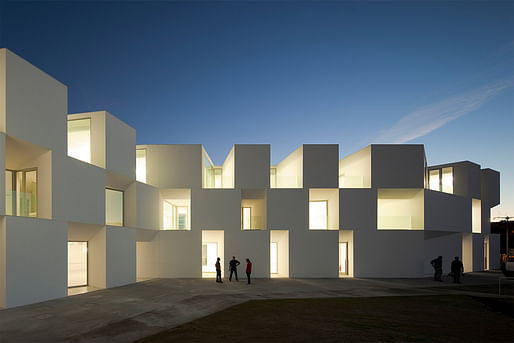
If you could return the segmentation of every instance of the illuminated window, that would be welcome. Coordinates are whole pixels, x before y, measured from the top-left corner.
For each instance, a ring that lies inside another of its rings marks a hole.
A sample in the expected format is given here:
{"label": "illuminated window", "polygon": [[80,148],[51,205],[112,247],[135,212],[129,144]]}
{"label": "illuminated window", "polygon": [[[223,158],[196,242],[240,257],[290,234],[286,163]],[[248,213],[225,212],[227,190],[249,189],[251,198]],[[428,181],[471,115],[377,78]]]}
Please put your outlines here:
{"label": "illuminated window", "polygon": [[453,169],[452,167],[448,167],[446,168],[442,168],[442,190],[443,192],[453,194]]}
{"label": "illuminated window", "polygon": [[472,233],[481,233],[481,200],[479,199],[472,199]]}
{"label": "illuminated window", "polygon": [[278,272],[278,243],[276,242],[272,242],[270,245],[270,273],[273,274],[277,274]]}
{"label": "illuminated window", "polygon": [[190,229],[189,222],[189,206],[178,206],[167,200],[163,200],[163,229],[169,229],[188,230]]}
{"label": "illuminated window", "polygon": [[87,271],[88,267],[87,246],[88,242],[68,242],[68,287],[72,287],[85,286],[88,284],[88,276]]}
{"label": "illuminated window", "polygon": [[106,225],[117,226],[123,226],[123,192],[121,191],[110,189],[106,189]]}
{"label": "illuminated window", "polygon": [[202,272],[205,273],[214,273],[216,272],[215,265],[217,258],[217,243],[205,243],[203,244],[202,245]]}
{"label": "illuminated window", "polygon": [[339,271],[340,275],[348,275],[348,242],[340,242],[339,245]]}
{"label": "illuminated window", "polygon": [[440,184],[439,169],[434,169],[436,170],[430,170],[429,173],[429,189],[432,190],[436,191],[440,191]]}
{"label": "illuminated window", "polygon": [[6,177],[5,184],[5,211],[6,215],[22,216],[27,217],[38,217],[38,173],[37,169],[28,169],[19,171],[7,170],[5,172]]}
{"label": "illuminated window", "polygon": [[141,182],[146,183],[146,149],[136,149],[136,180]]}
{"label": "illuminated window", "polygon": [[249,207],[242,207],[242,229],[245,230],[250,230],[251,228],[251,208]]}
{"label": "illuminated window", "polygon": [[424,191],[421,189],[379,189],[377,196],[377,230],[424,230]]}
{"label": "illuminated window", "polygon": [[309,201],[309,229],[327,229],[328,219],[328,201]]}
{"label": "illuminated window", "polygon": [[68,156],[70,156],[88,163],[91,163],[91,120],[88,118],[86,119],[68,120]]}

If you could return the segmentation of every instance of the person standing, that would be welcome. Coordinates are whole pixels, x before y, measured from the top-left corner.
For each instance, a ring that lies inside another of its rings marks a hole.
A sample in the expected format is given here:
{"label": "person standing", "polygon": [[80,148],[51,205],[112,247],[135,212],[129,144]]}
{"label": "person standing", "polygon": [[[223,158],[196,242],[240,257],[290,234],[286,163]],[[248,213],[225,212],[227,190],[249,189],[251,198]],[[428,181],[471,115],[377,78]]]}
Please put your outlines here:
{"label": "person standing", "polygon": [[216,282],[222,283],[221,274],[221,266],[220,259],[218,256],[216,263],[215,262],[216,274]]}
{"label": "person standing", "polygon": [[246,268],[246,272],[248,283],[249,285],[251,282],[251,278],[252,264],[248,257],[247,259],[246,257],[246,264],[247,262]]}
{"label": "person standing", "polygon": [[431,263],[434,269],[434,280],[437,281],[442,281],[441,277],[443,272],[442,265],[443,264],[442,260],[442,256],[438,256],[437,258],[432,260]]}
{"label": "person standing", "polygon": [[229,281],[233,280],[232,279],[232,275],[235,274],[235,278],[237,282],[238,280],[237,267],[240,263],[235,257],[234,255],[232,259],[229,263],[229,267],[230,271]]}
{"label": "person standing", "polygon": [[460,279],[461,273],[462,272],[464,271],[462,262],[458,259],[460,258],[456,256],[454,260],[451,265],[451,270],[453,274],[453,282],[456,283],[460,283]]}

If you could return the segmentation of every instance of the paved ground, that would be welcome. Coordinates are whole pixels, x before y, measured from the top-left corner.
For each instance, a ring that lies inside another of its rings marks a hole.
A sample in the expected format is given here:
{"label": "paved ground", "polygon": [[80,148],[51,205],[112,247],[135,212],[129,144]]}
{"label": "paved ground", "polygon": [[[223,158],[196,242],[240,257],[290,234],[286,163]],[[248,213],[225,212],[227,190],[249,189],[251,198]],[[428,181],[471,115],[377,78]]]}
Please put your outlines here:
{"label": "paved ground", "polygon": [[[497,296],[499,273],[468,273],[463,279],[463,284],[455,285],[449,282],[437,283],[428,278],[424,279],[256,279],[252,285],[247,285],[245,281],[217,284],[211,279],[154,279],[127,286],[110,289],[106,289],[12,309],[0,310],[0,342],[58,341],[125,342],[141,338],[204,316],[250,299],[281,298],[343,297],[451,294],[475,294]],[[513,281],[503,280],[503,291],[514,298]]]}

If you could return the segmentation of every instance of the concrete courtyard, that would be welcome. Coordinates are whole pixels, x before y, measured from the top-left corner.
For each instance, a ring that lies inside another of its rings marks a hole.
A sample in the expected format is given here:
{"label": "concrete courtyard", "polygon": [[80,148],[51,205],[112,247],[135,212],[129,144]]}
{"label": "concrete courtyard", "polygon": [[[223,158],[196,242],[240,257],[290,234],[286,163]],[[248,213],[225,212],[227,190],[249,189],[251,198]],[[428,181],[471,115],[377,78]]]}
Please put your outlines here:
{"label": "concrete courtyard", "polygon": [[0,342],[52,341],[125,342],[145,337],[252,299],[291,298],[390,296],[449,294],[466,294],[497,297],[499,278],[502,278],[503,296],[513,297],[513,281],[506,279],[499,272],[466,273],[461,284],[452,284],[449,277],[441,283],[432,281],[431,278],[413,279],[256,279],[252,285],[247,285],[246,279],[238,282],[225,280],[223,284],[218,284],[212,279],[154,279],[127,286],[93,291],[64,298],[0,311]]}

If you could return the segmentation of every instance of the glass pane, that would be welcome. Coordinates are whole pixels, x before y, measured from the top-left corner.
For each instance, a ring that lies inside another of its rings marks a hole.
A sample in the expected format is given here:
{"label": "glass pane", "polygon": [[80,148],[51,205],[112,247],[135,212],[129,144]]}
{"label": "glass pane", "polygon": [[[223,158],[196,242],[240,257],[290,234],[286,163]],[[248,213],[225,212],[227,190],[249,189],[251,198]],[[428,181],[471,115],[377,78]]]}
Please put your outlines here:
{"label": "glass pane", "polygon": [[141,182],[146,183],[146,149],[137,149],[136,152],[136,180]]}
{"label": "glass pane", "polygon": [[309,204],[309,229],[327,229],[327,214],[328,216],[327,207],[327,201],[310,201]]}
{"label": "glass pane", "polygon": [[215,265],[217,257],[217,243],[207,243],[202,245],[202,272],[216,272]]}
{"label": "glass pane", "polygon": [[339,263],[339,272],[342,274],[346,274],[348,273],[347,268],[347,243],[345,242],[339,244],[339,258],[340,256]]}
{"label": "glass pane", "polygon": [[178,222],[177,228],[180,229],[188,229],[188,208],[186,207],[177,207],[177,214],[178,218],[177,222]]}
{"label": "glass pane", "polygon": [[243,230],[247,230],[251,229],[251,208],[249,207],[243,207],[242,220],[242,228]]}
{"label": "glass pane", "polygon": [[278,272],[278,243],[276,242],[272,242],[270,246],[270,272],[273,274],[277,274]]}
{"label": "glass pane", "polygon": [[106,224],[114,226],[123,226],[123,192],[121,191],[106,189]]}
{"label": "glass pane", "polygon": [[23,199],[24,197],[22,196],[24,188],[23,181],[23,172],[16,172],[16,191],[17,189],[16,196],[16,215],[19,216],[25,216],[23,203]]}
{"label": "glass pane", "polygon": [[68,287],[84,286],[88,284],[87,271],[87,242],[68,242]]}
{"label": "glass pane", "polygon": [[25,211],[27,216],[32,217],[37,217],[37,171],[29,171],[25,172],[25,192],[24,196],[25,198],[24,203],[26,207]]}
{"label": "glass pane", "polygon": [[77,159],[90,163],[91,161],[91,121],[88,117],[87,119],[71,120],[68,121],[68,155]]}
{"label": "glass pane", "polygon": [[13,172],[9,170],[5,170],[5,193],[6,197],[5,202],[5,207],[6,215],[13,215],[13,182],[12,178],[13,176]]}
{"label": "glass pane", "polygon": [[453,194],[453,170],[452,166],[447,168],[443,168],[442,171],[442,191],[444,192]]}
{"label": "glass pane", "polygon": [[439,168],[434,170],[430,170],[429,175],[429,189],[432,190],[436,191],[440,191]]}

